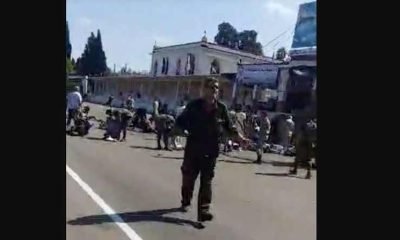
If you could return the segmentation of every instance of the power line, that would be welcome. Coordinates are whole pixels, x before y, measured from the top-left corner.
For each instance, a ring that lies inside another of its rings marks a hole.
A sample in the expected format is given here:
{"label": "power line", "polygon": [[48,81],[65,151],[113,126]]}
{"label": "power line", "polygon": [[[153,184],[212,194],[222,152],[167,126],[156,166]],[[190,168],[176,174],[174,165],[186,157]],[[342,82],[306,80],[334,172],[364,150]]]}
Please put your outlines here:
{"label": "power line", "polygon": [[289,27],[288,29],[281,33],[276,37],[267,43],[268,44],[263,45],[263,47],[265,47],[273,42],[282,36],[289,31],[292,27],[293,26]]}

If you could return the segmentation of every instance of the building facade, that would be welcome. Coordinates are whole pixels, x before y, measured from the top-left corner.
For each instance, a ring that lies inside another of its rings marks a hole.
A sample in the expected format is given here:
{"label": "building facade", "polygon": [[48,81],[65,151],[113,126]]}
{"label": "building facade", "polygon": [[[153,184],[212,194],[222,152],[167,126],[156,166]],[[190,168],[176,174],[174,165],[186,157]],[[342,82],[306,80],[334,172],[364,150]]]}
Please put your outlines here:
{"label": "building facade", "polygon": [[154,77],[171,76],[203,75],[232,73],[237,73],[237,63],[263,63],[271,61],[273,60],[269,57],[259,56],[238,50],[232,49],[212,43],[208,42],[206,37],[203,37],[201,41],[197,42],[183,44],[163,47],[154,46],[152,54],[152,58],[150,75]]}

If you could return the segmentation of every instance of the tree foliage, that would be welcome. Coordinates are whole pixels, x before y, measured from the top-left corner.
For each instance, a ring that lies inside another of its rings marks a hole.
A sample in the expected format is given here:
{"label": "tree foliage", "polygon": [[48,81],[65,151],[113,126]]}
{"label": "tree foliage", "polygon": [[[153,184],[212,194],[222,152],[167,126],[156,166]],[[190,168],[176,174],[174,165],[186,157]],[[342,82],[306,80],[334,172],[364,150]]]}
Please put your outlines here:
{"label": "tree foliage", "polygon": [[77,59],[76,64],[77,69],[79,74],[84,75],[102,75],[107,72],[107,68],[105,52],[104,53],[102,42],[100,30],[97,31],[97,36],[92,32],[88,40],[83,53],[82,53],[81,57]]}
{"label": "tree foliage", "polygon": [[69,60],[71,58],[72,48],[72,44],[71,46],[69,32],[68,22],[66,22],[66,55]]}
{"label": "tree foliage", "polygon": [[230,23],[224,22],[218,25],[218,34],[214,37],[214,41],[219,45],[220,45],[234,49],[238,49],[244,51],[258,55],[263,55],[263,52],[261,43],[257,42],[257,37],[258,33],[254,30],[245,30],[239,33]]}
{"label": "tree foliage", "polygon": [[66,73],[69,74],[74,70],[74,69],[73,65],[71,61],[67,56],[66,61]]}

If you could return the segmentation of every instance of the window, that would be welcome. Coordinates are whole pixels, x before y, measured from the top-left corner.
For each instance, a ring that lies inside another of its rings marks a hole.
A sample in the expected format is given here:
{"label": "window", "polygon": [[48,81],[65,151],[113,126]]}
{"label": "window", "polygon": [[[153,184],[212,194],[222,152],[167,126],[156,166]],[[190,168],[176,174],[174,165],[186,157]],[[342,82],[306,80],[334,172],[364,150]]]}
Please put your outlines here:
{"label": "window", "polygon": [[219,74],[220,72],[219,62],[215,59],[214,59],[211,64],[210,70],[210,74]]}
{"label": "window", "polygon": [[168,58],[163,58],[162,63],[162,71],[161,73],[166,75],[167,74],[168,74],[169,61]]}
{"label": "window", "polygon": [[185,71],[186,75],[192,75],[194,74],[195,66],[195,57],[194,55],[189,53],[187,56],[186,66]]}
{"label": "window", "polygon": [[154,66],[153,72],[154,78],[157,74],[158,64],[158,61],[155,61]]}
{"label": "window", "polygon": [[178,59],[176,65],[176,75],[180,75],[181,63],[181,59]]}

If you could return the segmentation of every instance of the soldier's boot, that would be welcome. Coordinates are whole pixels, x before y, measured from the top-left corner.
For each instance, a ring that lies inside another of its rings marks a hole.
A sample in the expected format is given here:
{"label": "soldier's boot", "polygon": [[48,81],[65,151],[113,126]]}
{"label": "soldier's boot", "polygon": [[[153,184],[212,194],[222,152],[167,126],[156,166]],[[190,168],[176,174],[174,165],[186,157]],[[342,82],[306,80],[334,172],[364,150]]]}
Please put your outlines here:
{"label": "soldier's boot", "polygon": [[212,214],[208,211],[202,211],[204,212],[200,212],[198,216],[198,222],[210,221],[213,220],[214,217],[213,214]]}
{"label": "soldier's boot", "polygon": [[257,152],[257,160],[253,162],[255,163],[258,164],[260,164],[262,163],[262,156],[259,151],[258,149]]}
{"label": "soldier's boot", "polygon": [[210,221],[213,220],[214,217],[212,213],[210,213],[209,206],[209,204],[205,204],[203,205],[199,205],[198,208],[198,219],[197,217],[198,222]]}

